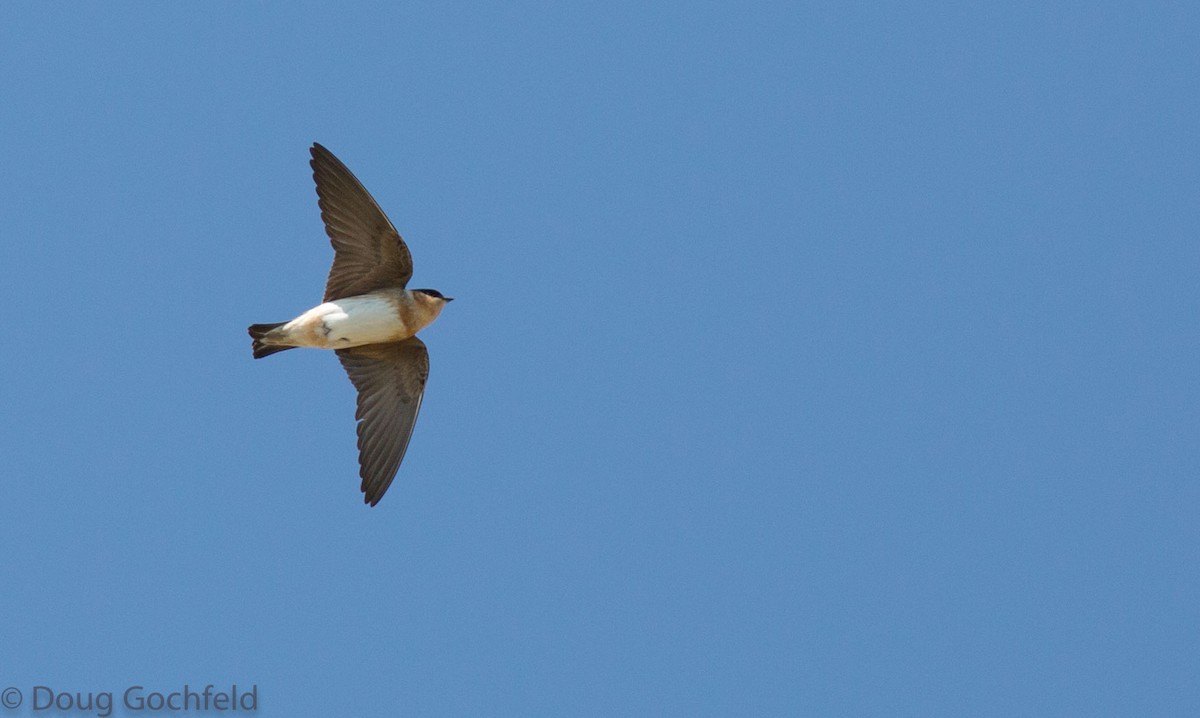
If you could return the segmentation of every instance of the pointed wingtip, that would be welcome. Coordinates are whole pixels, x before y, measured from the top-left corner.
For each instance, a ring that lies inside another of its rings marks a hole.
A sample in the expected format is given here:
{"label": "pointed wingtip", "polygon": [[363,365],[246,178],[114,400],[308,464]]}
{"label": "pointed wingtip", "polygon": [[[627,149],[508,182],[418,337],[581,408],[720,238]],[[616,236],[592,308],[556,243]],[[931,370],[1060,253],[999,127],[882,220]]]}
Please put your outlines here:
{"label": "pointed wingtip", "polygon": [[334,154],[319,142],[314,142],[310,148],[310,154],[313,160],[316,160],[324,158],[333,158]]}

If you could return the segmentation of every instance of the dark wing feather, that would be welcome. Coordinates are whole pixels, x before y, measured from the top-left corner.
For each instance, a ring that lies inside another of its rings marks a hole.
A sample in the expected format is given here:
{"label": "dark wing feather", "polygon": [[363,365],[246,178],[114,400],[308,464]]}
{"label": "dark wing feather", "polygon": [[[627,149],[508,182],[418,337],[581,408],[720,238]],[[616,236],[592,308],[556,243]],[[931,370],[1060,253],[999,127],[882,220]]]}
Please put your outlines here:
{"label": "dark wing feather", "polygon": [[358,393],[356,413],[361,484],[365,502],[373,506],[378,503],[394,478],[408,446],[423,396],[429,365],[427,348],[420,339],[413,337],[398,343],[369,345],[336,351]]}
{"label": "dark wing feather", "polygon": [[370,194],[341,161],[320,144],[315,143],[311,149],[313,174],[323,221],[336,254],[327,280],[324,302],[364,294],[381,288],[406,286],[412,274],[412,261],[410,253],[403,240]]}

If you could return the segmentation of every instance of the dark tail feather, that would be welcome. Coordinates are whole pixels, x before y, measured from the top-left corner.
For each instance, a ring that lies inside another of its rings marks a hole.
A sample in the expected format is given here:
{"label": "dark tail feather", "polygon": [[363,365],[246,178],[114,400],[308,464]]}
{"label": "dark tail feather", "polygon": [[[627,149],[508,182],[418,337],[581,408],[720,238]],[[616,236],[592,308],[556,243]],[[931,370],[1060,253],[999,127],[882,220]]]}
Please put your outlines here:
{"label": "dark tail feather", "polygon": [[264,343],[262,339],[267,333],[276,328],[283,325],[285,322],[280,323],[260,324],[253,324],[248,329],[249,334],[253,339],[253,355],[256,359],[265,357],[269,355],[290,349],[296,348],[291,346],[269,345]]}

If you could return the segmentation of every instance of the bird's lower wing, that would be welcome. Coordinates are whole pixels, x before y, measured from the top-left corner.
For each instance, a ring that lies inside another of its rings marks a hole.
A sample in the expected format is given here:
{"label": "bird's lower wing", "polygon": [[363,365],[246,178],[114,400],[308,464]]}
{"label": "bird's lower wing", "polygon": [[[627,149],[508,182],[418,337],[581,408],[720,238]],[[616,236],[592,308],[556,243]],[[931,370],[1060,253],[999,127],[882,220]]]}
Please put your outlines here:
{"label": "bird's lower wing", "polygon": [[377,504],[393,480],[404,456],[413,431],[425,388],[429,365],[427,348],[420,339],[414,337],[397,343],[369,345],[336,351],[358,394],[356,414],[361,484],[365,502],[373,506]]}

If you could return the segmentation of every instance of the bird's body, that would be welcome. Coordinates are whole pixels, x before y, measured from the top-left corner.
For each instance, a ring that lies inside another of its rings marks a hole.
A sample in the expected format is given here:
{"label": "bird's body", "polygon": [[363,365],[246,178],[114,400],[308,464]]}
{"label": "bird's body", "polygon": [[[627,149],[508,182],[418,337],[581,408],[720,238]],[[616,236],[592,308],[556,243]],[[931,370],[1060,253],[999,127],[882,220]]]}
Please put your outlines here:
{"label": "bird's body", "polygon": [[433,322],[451,299],[432,289],[406,289],[412,271],[412,260],[408,248],[377,204],[348,169],[320,144],[314,144],[310,153],[322,216],[335,253],[322,303],[287,322],[249,326],[255,359],[293,348],[304,347],[334,350],[358,392],[358,440],[361,487],[365,501],[375,506],[390,485],[405,454],[423,396],[429,366],[427,349],[416,333]]}
{"label": "bird's body", "polygon": [[389,289],[323,303],[305,312],[294,319],[266,332],[259,341],[267,347],[308,347],[326,349],[346,349],[369,344],[397,342],[413,336],[437,317],[445,303],[418,291],[402,289]]}

